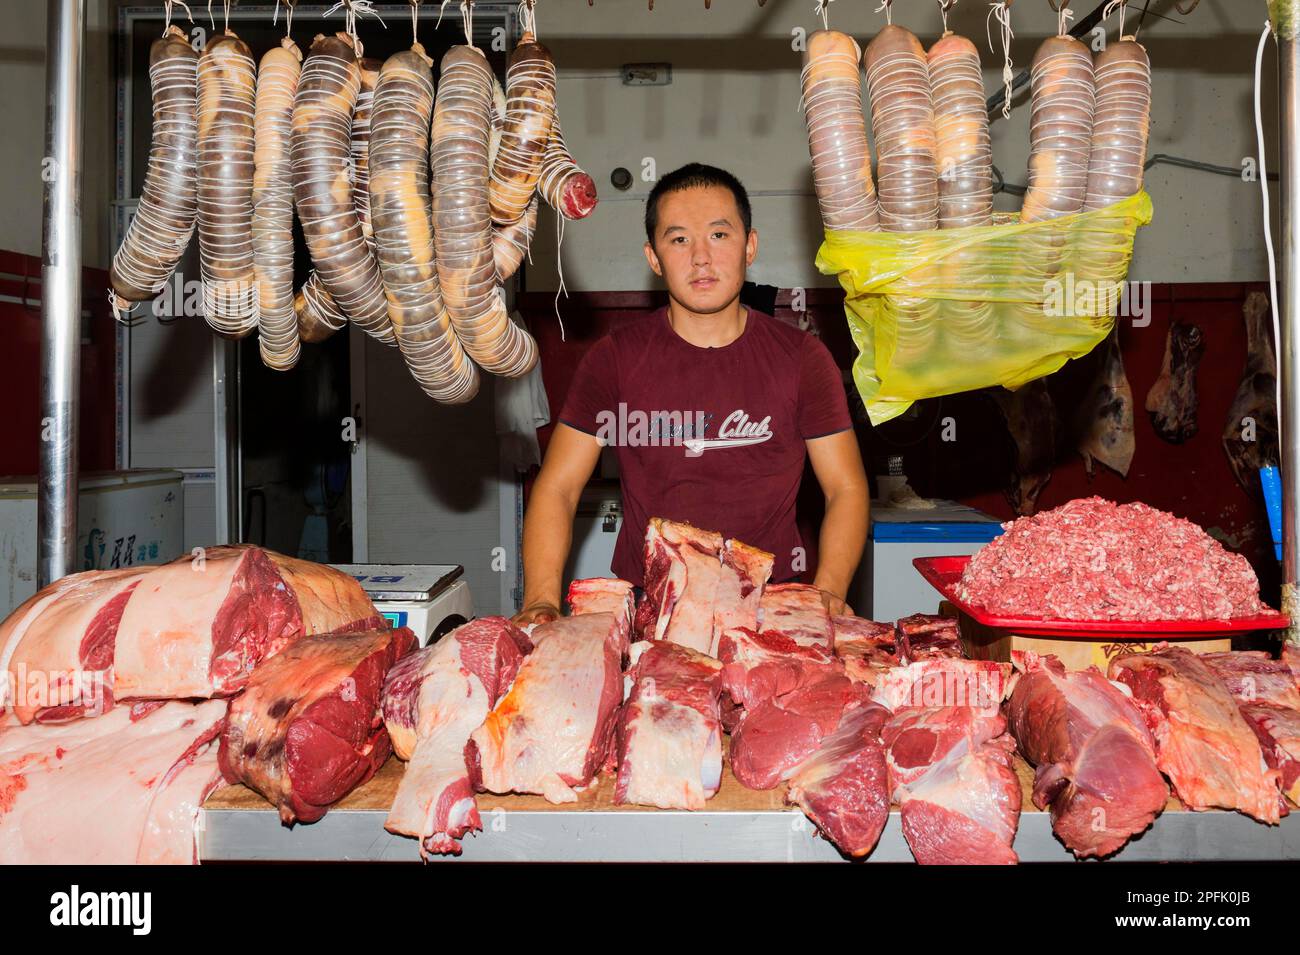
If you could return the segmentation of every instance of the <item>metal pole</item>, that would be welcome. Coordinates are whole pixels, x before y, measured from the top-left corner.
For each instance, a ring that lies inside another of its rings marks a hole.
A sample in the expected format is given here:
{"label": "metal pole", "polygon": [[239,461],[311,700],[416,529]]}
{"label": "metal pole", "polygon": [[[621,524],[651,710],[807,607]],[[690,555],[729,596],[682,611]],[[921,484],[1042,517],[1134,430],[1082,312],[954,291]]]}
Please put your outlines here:
{"label": "metal pole", "polygon": [[44,183],[44,219],[42,252],[41,435],[38,498],[37,586],[42,587],[73,571],[77,526],[78,480],[78,412],[81,281],[80,169],[82,156],[81,107],[84,0],[47,0],[46,134],[42,176]]}

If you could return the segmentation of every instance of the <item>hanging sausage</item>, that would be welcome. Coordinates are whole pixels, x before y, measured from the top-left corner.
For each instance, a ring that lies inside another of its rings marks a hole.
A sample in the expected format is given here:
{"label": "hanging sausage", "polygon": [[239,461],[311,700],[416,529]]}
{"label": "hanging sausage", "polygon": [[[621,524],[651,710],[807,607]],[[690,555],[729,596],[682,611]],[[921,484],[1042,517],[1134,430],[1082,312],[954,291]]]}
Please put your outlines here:
{"label": "hanging sausage", "polygon": [[1047,38],[1038,49],[1031,65],[1031,92],[1030,145],[1028,188],[1023,201],[1021,220],[1025,222],[1041,221],[1081,211],[1087,192],[1089,159],[1095,107],[1095,93],[1093,64],[1087,46],[1067,34]]}
{"label": "hanging sausage", "polygon": [[824,228],[828,230],[875,230],[879,228],[878,205],[871,169],[871,161],[861,100],[861,51],[853,37],[832,30],[819,30],[808,36],[801,76],[802,94],[815,187]]}
{"label": "hanging sausage", "polygon": [[162,37],[151,44],[149,73],[153,100],[153,123],[148,165],[140,201],[134,219],[112,262],[110,299],[116,311],[126,311],[133,303],[151,299],[166,285],[191,239],[195,226],[196,209],[197,111],[197,73],[198,55],[180,29],[170,25]]}
{"label": "hanging sausage", "polygon": [[198,63],[198,116],[197,221],[206,319],[211,327],[224,337],[241,338],[255,329],[258,322],[257,285],[252,241],[256,64],[247,45],[230,30],[208,41]]}
{"label": "hanging sausage", "polygon": [[496,279],[488,191],[488,152],[492,89],[490,69],[482,52],[471,45],[453,46],[443,58],[433,120],[431,150],[434,234],[438,275],[444,301],[457,336],[470,356],[486,370],[512,378],[528,373],[537,360],[536,344],[528,332],[511,321]]}
{"label": "hanging sausage", "polygon": [[877,184],[880,225],[884,231],[899,232],[922,231],[937,228],[939,203],[937,178],[935,125],[925,53],[918,39],[904,28],[888,23],[868,45],[864,57],[878,165]]}
{"label": "hanging sausage", "polygon": [[[296,208],[320,284],[341,312],[382,343],[395,342],[377,262],[368,245],[356,209],[350,164],[353,115],[362,82],[355,41],[345,32],[331,36],[317,36],[303,68],[294,107],[291,155]],[[328,310],[319,308],[314,318],[321,319]],[[312,306],[312,298],[304,294],[303,305]],[[309,340],[308,327],[301,328],[305,340]]]}
{"label": "hanging sausage", "polygon": [[1096,105],[1091,142],[1085,210],[1099,209],[1137,193],[1142,187],[1150,118],[1151,90],[1151,66],[1144,47],[1133,38],[1123,38],[1107,45],[1098,55],[1094,64]]}
{"label": "hanging sausage", "polygon": [[373,223],[375,244],[398,344],[407,364],[422,389],[436,400],[453,404],[470,400],[479,390],[478,372],[455,336],[441,296],[435,259],[429,194],[428,140],[434,97],[432,62],[418,43],[413,48],[390,56],[380,70],[371,115],[369,151],[369,208]]}
{"label": "hanging sausage", "polygon": [[255,163],[254,167],[252,237],[258,297],[259,350],[264,364],[279,371],[294,367],[299,357],[300,345],[294,310],[293,190],[291,173],[290,146],[293,105],[301,71],[302,53],[288,36],[263,56],[258,69],[255,108]]}

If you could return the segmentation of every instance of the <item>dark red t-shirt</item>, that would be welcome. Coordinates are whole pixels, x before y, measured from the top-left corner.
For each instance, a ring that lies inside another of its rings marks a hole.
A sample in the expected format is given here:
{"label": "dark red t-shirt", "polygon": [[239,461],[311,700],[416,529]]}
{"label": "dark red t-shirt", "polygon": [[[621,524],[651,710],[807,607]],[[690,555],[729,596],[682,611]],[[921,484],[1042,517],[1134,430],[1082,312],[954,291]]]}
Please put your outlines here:
{"label": "dark red t-shirt", "polygon": [[623,523],[615,548],[612,573],[639,585],[643,582],[643,538],[650,517],[685,521],[774,553],[773,581],[789,580],[795,548],[803,546],[795,523],[795,502],[806,459],[805,441],[850,429],[851,421],[840,370],[823,344],[811,335],[750,308],[742,335],[727,346],[703,349],[684,340],[672,330],[665,307],[603,337],[580,362],[559,421],[615,445],[622,478]]}

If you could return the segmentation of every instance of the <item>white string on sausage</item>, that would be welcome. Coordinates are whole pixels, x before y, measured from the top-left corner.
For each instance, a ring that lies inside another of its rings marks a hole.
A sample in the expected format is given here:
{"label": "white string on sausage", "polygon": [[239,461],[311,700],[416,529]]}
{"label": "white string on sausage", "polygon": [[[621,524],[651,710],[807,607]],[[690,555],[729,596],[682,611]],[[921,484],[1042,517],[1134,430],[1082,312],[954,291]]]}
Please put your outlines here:
{"label": "white string on sausage", "polygon": [[462,403],[474,397],[479,387],[479,373],[455,336],[440,293],[434,250],[429,187],[429,133],[434,97],[432,63],[418,43],[412,50],[395,53],[382,65],[374,97],[369,143],[369,184],[375,243],[398,344],[409,368],[421,388],[434,399],[446,403]]}
{"label": "white string on sausage", "polygon": [[282,371],[294,367],[301,351],[294,307],[293,193],[290,158],[290,142],[293,104],[301,70],[302,53],[288,37],[264,55],[258,69],[255,114],[255,164],[253,194],[252,238],[258,294],[259,350],[265,366]]}
{"label": "white string on sausage", "polygon": [[432,128],[431,153],[435,249],[440,288],[456,334],[464,348],[485,370],[508,377],[519,377],[531,370],[537,359],[536,343],[528,332],[511,321],[497,281],[493,256],[491,218],[488,197],[488,160],[491,88],[491,72],[481,51],[468,45],[453,46],[443,58]]}
{"label": "white string on sausage", "polygon": [[318,36],[305,63],[294,106],[291,156],[296,208],[319,280],[340,311],[379,341],[392,345],[395,341],[377,262],[367,242],[355,206],[350,165],[353,114],[361,86],[361,75],[352,38],[342,33],[330,37]]}
{"label": "white string on sausage", "polygon": [[891,24],[885,26],[869,44],[864,57],[871,104],[871,117],[877,155],[877,187],[881,229],[893,232],[922,231],[937,228],[939,202],[936,160],[936,138],[928,72],[923,48],[915,36],[905,29]]}
{"label": "white string on sausage", "polygon": [[835,31],[821,30],[808,36],[801,76],[802,95],[815,188],[824,228],[828,230],[877,230],[879,226],[878,203],[871,170],[871,160],[861,99],[861,50],[853,38]]}
{"label": "white string on sausage", "polygon": [[190,241],[195,228],[197,153],[197,55],[182,31],[169,25],[163,37],[155,41],[151,47],[149,72],[153,102],[152,136],[145,180],[136,214],[112,262],[110,299],[116,311],[128,310],[131,303],[150,299],[165,287]]}
{"label": "white string on sausage", "polygon": [[239,338],[256,329],[258,321],[257,291],[252,236],[256,65],[246,44],[229,31],[208,41],[198,63],[198,122],[197,215],[205,313],[209,325],[222,336]]}

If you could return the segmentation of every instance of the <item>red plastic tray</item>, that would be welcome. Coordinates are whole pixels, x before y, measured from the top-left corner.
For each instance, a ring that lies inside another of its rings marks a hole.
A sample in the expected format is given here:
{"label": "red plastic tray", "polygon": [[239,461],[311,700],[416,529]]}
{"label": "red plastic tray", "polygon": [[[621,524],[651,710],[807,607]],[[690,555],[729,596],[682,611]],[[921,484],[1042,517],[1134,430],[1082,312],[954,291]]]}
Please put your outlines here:
{"label": "red plastic tray", "polygon": [[944,598],[982,625],[1007,630],[1026,635],[1093,640],[1130,640],[1150,642],[1154,636],[1166,640],[1202,639],[1252,631],[1287,628],[1289,620],[1285,614],[1272,613],[1221,620],[1124,621],[1118,620],[1083,621],[1045,618],[997,616],[970,605],[956,596],[957,586],[970,555],[914,558],[913,564],[925,579],[941,593]]}

